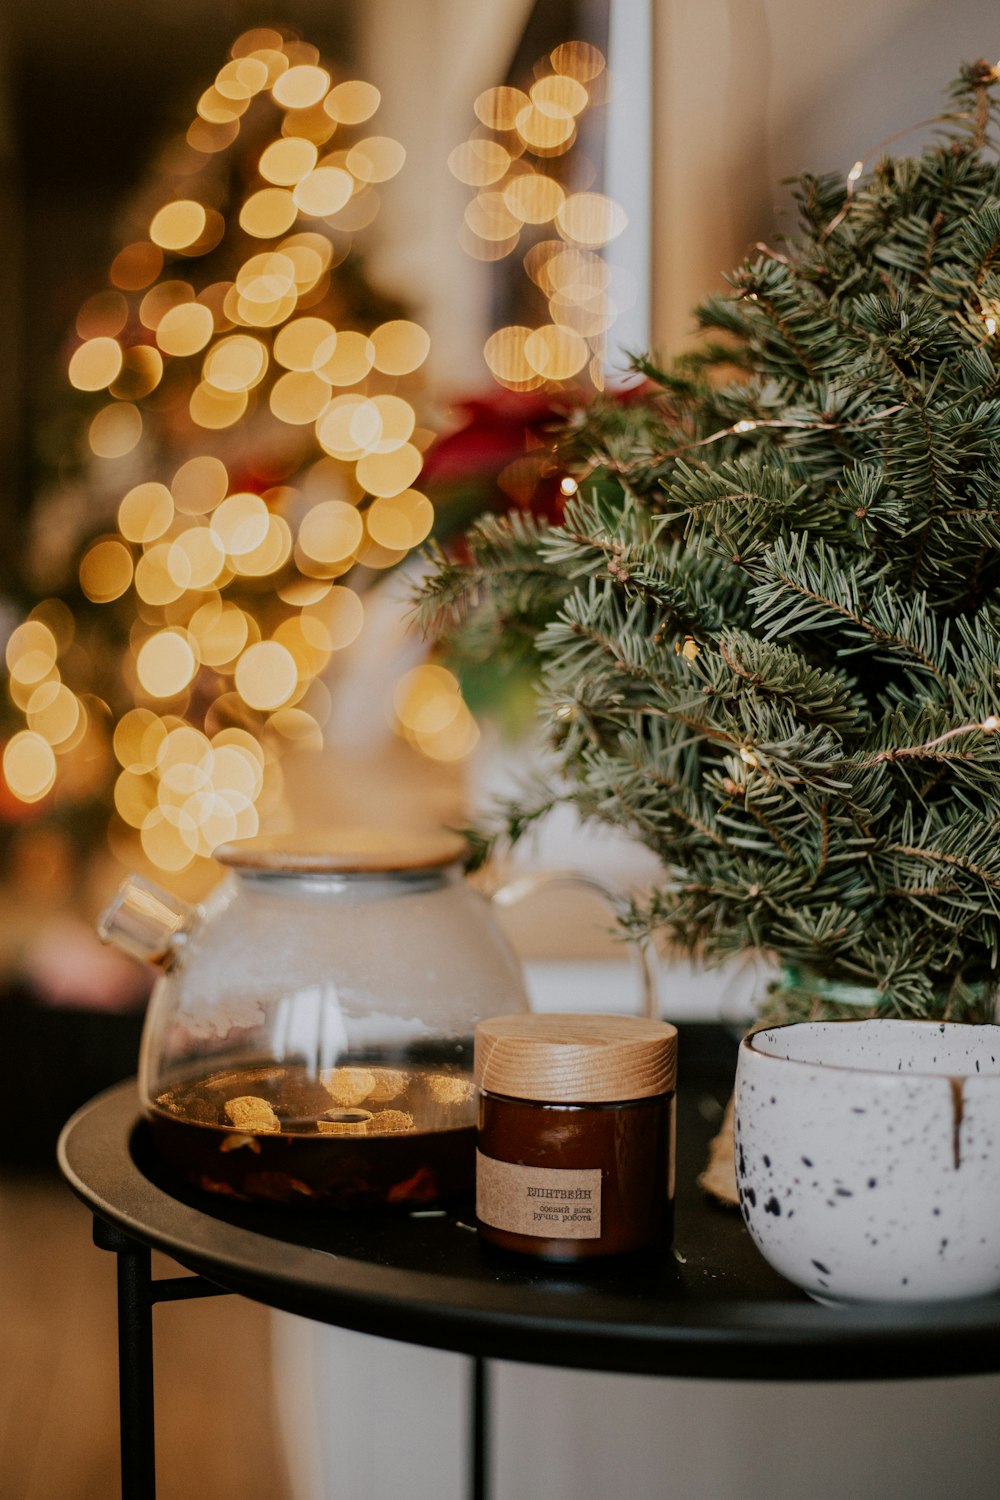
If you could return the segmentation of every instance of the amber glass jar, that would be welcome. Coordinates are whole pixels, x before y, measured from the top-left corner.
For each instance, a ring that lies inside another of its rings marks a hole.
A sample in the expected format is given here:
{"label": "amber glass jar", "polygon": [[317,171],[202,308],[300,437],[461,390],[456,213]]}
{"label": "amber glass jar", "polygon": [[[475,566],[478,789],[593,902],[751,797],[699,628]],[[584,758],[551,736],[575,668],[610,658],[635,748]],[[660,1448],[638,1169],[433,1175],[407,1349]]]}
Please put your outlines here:
{"label": "amber glass jar", "polygon": [[482,1021],[476,1030],[474,1069],[477,1086],[477,1222],[483,1239],[506,1250],[557,1261],[619,1255],[668,1247],[673,1229],[676,1029],[666,1023],[623,1016],[526,1014]]}

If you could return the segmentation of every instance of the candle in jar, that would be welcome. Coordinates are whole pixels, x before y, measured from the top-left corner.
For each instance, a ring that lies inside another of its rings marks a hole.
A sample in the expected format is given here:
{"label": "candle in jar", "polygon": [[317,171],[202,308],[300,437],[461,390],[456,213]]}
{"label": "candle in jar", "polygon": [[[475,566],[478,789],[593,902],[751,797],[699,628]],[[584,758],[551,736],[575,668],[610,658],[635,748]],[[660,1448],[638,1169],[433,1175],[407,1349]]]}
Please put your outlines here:
{"label": "candle in jar", "polygon": [[667,1023],[623,1016],[535,1014],[499,1017],[481,1022],[476,1030],[474,1067],[477,1086],[477,1222],[482,1237],[499,1248],[561,1262],[669,1247],[673,1234],[676,1030]]}

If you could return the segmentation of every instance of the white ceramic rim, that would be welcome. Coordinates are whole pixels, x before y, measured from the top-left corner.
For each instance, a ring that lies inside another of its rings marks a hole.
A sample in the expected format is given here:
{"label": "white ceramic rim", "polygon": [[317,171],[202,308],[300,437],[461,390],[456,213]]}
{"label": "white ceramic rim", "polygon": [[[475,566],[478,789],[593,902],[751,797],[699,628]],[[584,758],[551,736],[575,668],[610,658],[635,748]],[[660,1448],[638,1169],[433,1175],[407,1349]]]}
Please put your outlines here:
{"label": "white ceramic rim", "polygon": [[848,1074],[874,1076],[887,1079],[938,1078],[942,1079],[955,1078],[982,1080],[994,1078],[1000,1081],[1000,1062],[995,1073],[952,1071],[928,1072],[921,1069],[908,1069],[904,1071],[879,1067],[862,1067],[850,1064],[782,1057],[754,1045],[755,1039],[767,1032],[846,1026],[886,1025],[915,1027],[960,1028],[978,1031],[995,1031],[1000,1045],[1000,1022],[971,1023],[930,1019],[881,1017],[860,1017],[837,1021],[799,1021],[764,1027],[743,1037],[739,1047],[758,1058],[782,1064]]}

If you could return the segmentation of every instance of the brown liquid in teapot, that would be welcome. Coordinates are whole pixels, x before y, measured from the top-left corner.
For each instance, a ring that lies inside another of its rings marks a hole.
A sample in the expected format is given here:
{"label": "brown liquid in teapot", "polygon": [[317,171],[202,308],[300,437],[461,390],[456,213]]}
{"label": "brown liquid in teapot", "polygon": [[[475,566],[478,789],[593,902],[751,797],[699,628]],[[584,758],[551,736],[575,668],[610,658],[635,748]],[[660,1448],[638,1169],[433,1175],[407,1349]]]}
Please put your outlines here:
{"label": "brown liquid in teapot", "polygon": [[176,1170],[203,1189],[249,1199],[289,1203],[321,1203],[340,1208],[429,1204],[472,1192],[474,1177],[474,1099],[469,1075],[446,1065],[402,1063],[392,1066],[360,1061],[311,1074],[298,1063],[266,1064],[214,1072],[178,1084],[157,1096],[147,1113],[159,1153]]}

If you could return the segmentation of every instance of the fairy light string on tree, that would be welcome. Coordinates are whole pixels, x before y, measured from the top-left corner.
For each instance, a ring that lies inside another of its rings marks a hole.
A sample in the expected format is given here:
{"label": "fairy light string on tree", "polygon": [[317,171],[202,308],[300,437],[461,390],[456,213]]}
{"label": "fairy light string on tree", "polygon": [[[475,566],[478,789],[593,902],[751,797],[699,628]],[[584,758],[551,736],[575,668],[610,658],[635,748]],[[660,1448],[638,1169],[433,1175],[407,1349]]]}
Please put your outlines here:
{"label": "fairy light string on tree", "polygon": [[329,662],[361,632],[366,610],[353,580],[393,567],[429,534],[432,504],[415,486],[428,439],[406,392],[429,351],[428,335],[365,281],[352,240],[377,215],[379,188],[404,166],[404,147],[376,129],[379,91],[362,79],[337,79],[314,47],[277,30],[257,27],[239,37],[184,134],[168,142],[127,216],[128,239],[111,262],[108,284],[81,307],[66,365],[77,412],[89,402],[77,473],[59,480],[37,507],[29,564],[36,589],[53,593],[11,634],[6,650],[10,695],[23,720],[6,744],[3,767],[7,789],[22,804],[113,805],[111,837],[126,863],[136,863],[135,837],[154,868],[177,872],[206,860],[214,847],[283,816],[282,755],[288,748],[320,747],[331,700],[323,679]]}
{"label": "fairy light string on tree", "polygon": [[583,817],[625,829],[661,856],[663,881],[622,913],[624,925],[717,958],[754,948],[775,955],[786,967],[772,1015],[854,1015],[859,994],[881,1015],[991,1017],[1000,967],[1000,526],[995,477],[1000,459],[1000,273],[993,65],[963,67],[934,142],[912,158],[883,158],[844,177],[802,177],[797,187],[800,229],[777,253],[764,246],[730,276],[732,292],[700,307],[703,346],[668,369],[647,358],[636,363],[653,385],[648,398],[626,405],[596,400],[564,437],[580,485],[561,526],[519,517],[483,520],[469,536],[469,561],[440,557],[422,598],[424,622],[485,657],[530,652],[540,675],[544,721],[557,769],[483,833],[483,851],[526,832],[556,804],[570,802]]}

